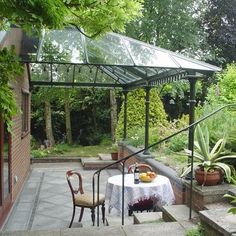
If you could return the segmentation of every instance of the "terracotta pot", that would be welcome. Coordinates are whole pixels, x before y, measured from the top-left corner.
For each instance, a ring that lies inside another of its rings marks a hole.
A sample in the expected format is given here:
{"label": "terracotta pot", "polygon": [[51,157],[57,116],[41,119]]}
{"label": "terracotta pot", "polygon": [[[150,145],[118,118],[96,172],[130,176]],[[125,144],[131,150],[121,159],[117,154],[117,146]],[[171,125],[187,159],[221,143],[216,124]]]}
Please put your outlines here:
{"label": "terracotta pot", "polygon": [[118,160],[118,152],[113,152],[115,153],[111,153],[111,156],[112,160]]}
{"label": "terracotta pot", "polygon": [[195,174],[195,178],[199,185],[211,186],[216,185],[221,183],[223,178],[223,174],[221,170],[215,170],[212,172],[204,172],[204,171],[200,169],[196,169]]}

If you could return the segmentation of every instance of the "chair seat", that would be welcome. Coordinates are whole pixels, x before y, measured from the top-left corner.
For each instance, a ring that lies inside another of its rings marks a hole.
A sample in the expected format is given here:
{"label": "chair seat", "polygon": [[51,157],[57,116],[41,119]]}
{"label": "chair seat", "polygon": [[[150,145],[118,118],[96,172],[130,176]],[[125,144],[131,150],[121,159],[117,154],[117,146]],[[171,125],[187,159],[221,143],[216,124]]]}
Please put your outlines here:
{"label": "chair seat", "polygon": [[92,193],[86,192],[88,193],[80,194],[75,196],[75,205],[79,206],[90,207],[102,204],[105,200],[105,196],[103,194],[99,194],[99,203],[97,200],[97,194],[95,194],[95,198],[94,205],[93,204],[93,193]]}

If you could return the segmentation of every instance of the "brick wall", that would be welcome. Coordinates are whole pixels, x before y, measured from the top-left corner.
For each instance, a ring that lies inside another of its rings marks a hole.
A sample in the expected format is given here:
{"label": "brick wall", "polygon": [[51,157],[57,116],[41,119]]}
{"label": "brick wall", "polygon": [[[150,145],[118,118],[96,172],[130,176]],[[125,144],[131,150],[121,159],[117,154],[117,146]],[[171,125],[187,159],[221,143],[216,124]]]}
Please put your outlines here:
{"label": "brick wall", "polygon": [[[30,133],[29,131],[26,135],[22,136],[22,118],[20,113],[18,113],[13,119],[13,123],[12,148],[11,147],[12,154],[12,181],[12,197],[13,201],[15,200],[18,194],[21,189],[24,182],[29,172],[30,168]],[[25,76],[21,78],[17,78],[16,82],[14,85],[14,90],[17,100],[19,107],[21,107],[22,97],[22,89],[24,89],[24,91],[29,91],[29,87],[27,79],[27,75],[25,73]],[[18,181],[14,183],[14,176],[17,176]],[[30,127],[30,123],[29,126],[27,127]],[[30,115],[30,110],[29,113]]]}
{"label": "brick wall", "polygon": [[[15,201],[20,191],[29,172],[30,168],[30,132],[23,137],[21,131],[22,124],[22,120],[21,113],[18,113],[13,119],[13,132],[11,136],[11,148],[10,146],[11,154],[10,152],[11,158],[11,183],[12,201]],[[21,108],[22,94],[22,89],[25,91],[29,91],[29,85],[28,78],[26,72],[26,67],[25,72],[23,76],[15,79],[17,80],[11,85],[13,89],[17,103],[19,108]],[[19,54],[21,45],[22,33],[20,29],[15,29],[8,33],[4,41],[0,46],[3,47],[7,47],[11,45],[15,46],[16,53]],[[14,181],[14,176],[17,176],[17,181],[18,182]]]}

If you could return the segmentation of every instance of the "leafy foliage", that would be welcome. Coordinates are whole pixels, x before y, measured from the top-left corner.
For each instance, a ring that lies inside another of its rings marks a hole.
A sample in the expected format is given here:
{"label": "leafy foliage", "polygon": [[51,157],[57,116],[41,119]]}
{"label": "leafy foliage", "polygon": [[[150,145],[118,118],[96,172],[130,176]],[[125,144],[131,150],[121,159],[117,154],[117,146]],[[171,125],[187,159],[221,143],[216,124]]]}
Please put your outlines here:
{"label": "leafy foliage", "polygon": [[232,103],[236,103],[236,78],[235,80],[236,72],[236,65],[234,64],[229,64],[226,69],[217,75],[218,83],[214,85],[209,89],[208,100],[210,103],[227,104]]}
{"label": "leafy foliage", "polygon": [[172,50],[176,51],[177,50],[181,51],[181,50],[186,48],[193,47],[199,40],[196,32],[200,31],[197,20],[196,7],[200,4],[195,4],[193,0],[172,1],[172,0],[161,1],[149,0],[144,1],[143,12],[142,10],[143,17],[132,22],[128,26],[126,31],[129,36],[140,39],[140,40]]}
{"label": "leafy foliage", "polygon": [[186,236],[205,236],[205,235],[204,231],[205,233],[203,226],[199,224],[197,228],[193,228],[188,230],[187,231],[185,235]]}
{"label": "leafy foliage", "polygon": [[[226,141],[225,138],[219,139],[211,150],[210,151],[209,134],[207,127],[205,127],[204,132],[201,128],[199,124],[198,126],[197,124],[195,133],[196,135],[196,140],[198,140],[194,142],[194,146],[196,147],[196,151],[193,152],[193,156],[197,161],[194,162],[194,167],[199,167],[203,168],[206,172],[211,170],[214,169],[219,168],[223,170],[226,176],[228,182],[232,181],[231,180],[231,171],[230,167],[226,164],[222,162],[223,160],[230,159],[236,159],[236,155],[222,155],[225,145]],[[190,166],[183,172],[182,176],[184,176],[190,172],[191,170],[191,166]],[[191,157],[193,151],[185,149],[187,155]]]}
{"label": "leafy foliage", "polygon": [[[142,89],[138,89],[136,90],[128,93],[127,100],[127,137],[131,137],[132,130],[134,130],[134,132],[139,128],[141,128],[145,126],[145,91]],[[149,113],[150,117],[149,120],[149,124],[150,128],[158,126],[160,124],[164,125],[167,124],[166,115],[165,111],[164,110],[163,105],[159,97],[158,93],[156,89],[152,89],[150,92],[150,108]],[[121,110],[119,114],[117,130],[116,134],[118,139],[122,138],[123,132],[124,110],[124,104],[122,104]]]}
{"label": "leafy foliage", "polygon": [[14,51],[13,47],[9,49],[5,48],[4,48],[0,50],[0,113],[4,121],[6,122],[8,130],[10,131],[12,126],[12,117],[17,114],[19,110],[14,97],[12,89],[9,87],[9,83],[12,83],[16,76],[21,76],[23,73],[23,67],[19,61]]}
{"label": "leafy foliage", "polygon": [[236,50],[235,46],[236,42],[236,25],[235,21],[236,9],[236,4],[235,0],[230,0],[226,1],[222,0],[210,0],[206,1],[207,5],[206,10],[207,8],[204,18],[204,28],[207,34],[207,40],[215,54],[215,59],[219,64],[231,63],[236,60]]}
{"label": "leafy foliage", "polygon": [[34,29],[40,32],[41,28],[56,29],[60,29],[66,26],[74,25],[84,30],[89,34],[94,36],[109,31],[124,30],[124,25],[133,18],[138,16],[142,0],[107,0],[103,1],[79,0],[50,0],[46,1],[42,0],[24,0],[20,1],[16,0],[8,1],[5,0],[0,2],[0,27],[5,28],[9,23],[20,27],[28,31],[30,31]]}
{"label": "leafy foliage", "polygon": [[[224,109],[224,110],[218,113],[217,113],[209,119],[205,120],[204,123],[208,128],[209,132],[209,136],[210,144],[216,143],[222,136],[222,135],[226,137],[227,139],[226,148],[230,150],[235,152],[236,150],[236,127],[235,129],[236,116],[235,111],[231,109]],[[214,111],[218,108],[219,108],[219,105],[214,102],[212,104],[206,103],[205,102],[204,106],[200,106],[196,109],[196,113],[197,119],[199,119]]]}
{"label": "leafy foliage", "polygon": [[[225,194],[224,197],[226,197],[232,200],[229,202],[232,204],[235,204],[236,202],[236,196],[231,195],[229,194]],[[236,207],[231,207],[228,211],[229,213],[236,214]]]}

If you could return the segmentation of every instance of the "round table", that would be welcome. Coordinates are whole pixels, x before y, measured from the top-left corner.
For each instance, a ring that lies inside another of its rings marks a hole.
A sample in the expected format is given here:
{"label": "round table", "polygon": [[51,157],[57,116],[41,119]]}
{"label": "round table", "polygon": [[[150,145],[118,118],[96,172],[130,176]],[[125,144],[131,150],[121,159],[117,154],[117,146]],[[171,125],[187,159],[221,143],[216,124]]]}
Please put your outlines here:
{"label": "round table", "polygon": [[[141,182],[138,184],[134,184],[134,178],[133,174],[125,174],[124,187],[124,208],[126,213],[129,208],[129,205],[132,205],[136,203],[140,200],[148,199],[150,198],[154,199],[156,204],[161,205],[170,205],[174,203],[175,199],[172,187],[170,182],[168,178],[159,174],[152,182],[148,183]],[[107,182],[106,189],[106,198],[109,203],[109,213],[113,207],[114,208],[117,209],[119,214],[121,213],[122,209],[122,175],[116,175],[109,178]]]}

